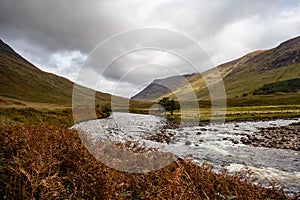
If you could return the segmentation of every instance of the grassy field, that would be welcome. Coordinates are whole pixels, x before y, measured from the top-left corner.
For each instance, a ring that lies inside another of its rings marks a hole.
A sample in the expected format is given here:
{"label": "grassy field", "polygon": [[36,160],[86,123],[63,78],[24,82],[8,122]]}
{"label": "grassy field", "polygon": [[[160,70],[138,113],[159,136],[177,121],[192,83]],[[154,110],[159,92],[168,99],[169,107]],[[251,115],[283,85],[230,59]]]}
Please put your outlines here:
{"label": "grassy field", "polygon": [[[225,121],[257,120],[262,120],[284,118],[293,118],[300,117],[300,92],[296,93],[278,93],[269,95],[228,98],[227,100],[226,115]],[[39,103],[16,100],[10,98],[0,97],[0,119],[3,118],[12,122],[35,123],[51,123],[57,121],[59,121],[66,126],[70,126],[74,123],[72,113],[72,108],[69,104],[62,105],[43,103]],[[184,121],[211,121],[211,106],[210,101],[198,101],[200,114],[194,107],[185,107],[185,110],[177,111],[174,112],[174,116],[167,115],[171,121],[180,121],[182,116]],[[130,101],[127,109],[121,109],[127,106],[119,106],[113,110],[143,114],[149,114],[149,109],[157,103],[153,102],[148,102]],[[103,108],[110,105],[106,102],[96,101],[95,109],[97,113],[98,118],[104,117]],[[185,105],[196,105],[188,102],[184,102]],[[283,97],[285,97],[285,101],[283,103]],[[82,113],[86,112],[83,108]],[[122,103],[124,100],[120,99]]]}
{"label": "grassy field", "polygon": [[[220,110],[226,110],[226,121],[260,120],[263,120],[294,118],[300,117],[300,92],[296,92],[294,93],[278,93],[267,95],[249,95],[242,97],[238,97],[228,98],[226,101],[227,107]],[[182,116],[182,120],[187,121],[204,121],[204,122],[212,120],[211,115],[211,101],[202,100],[196,103],[199,105],[199,114],[197,108],[198,107],[185,106],[185,109],[180,111],[175,111],[173,116],[167,115],[168,119],[172,121],[180,121]],[[157,103],[154,102],[144,102],[132,101],[130,105],[130,111],[134,113],[149,114],[149,108]],[[195,103],[183,102],[184,105],[191,105],[195,105]],[[216,108],[217,113],[218,108]]]}

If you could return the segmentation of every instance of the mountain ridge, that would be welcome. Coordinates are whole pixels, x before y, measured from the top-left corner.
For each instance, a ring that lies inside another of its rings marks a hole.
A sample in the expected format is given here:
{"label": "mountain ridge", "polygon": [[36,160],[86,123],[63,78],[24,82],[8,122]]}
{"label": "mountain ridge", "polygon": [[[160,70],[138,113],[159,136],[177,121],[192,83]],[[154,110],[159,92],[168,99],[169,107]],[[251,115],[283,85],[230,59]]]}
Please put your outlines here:
{"label": "mountain ridge", "polygon": [[[51,73],[45,72],[36,67],[20,55],[12,48],[2,40],[0,38],[0,85],[1,83],[0,92],[0,96],[6,98],[11,98],[13,99],[31,102],[57,104],[71,106],[72,104],[72,96],[74,83],[71,81],[65,78]],[[98,92],[98,90],[95,94],[98,101],[109,102],[112,95],[106,93]],[[82,91],[87,90],[92,90],[87,88],[82,87]]]}
{"label": "mountain ridge", "polygon": [[[227,96],[229,98],[251,94],[257,89],[265,84],[268,84],[273,82],[296,78],[300,77],[300,36],[299,36],[283,42],[274,48],[266,50],[259,50],[251,52],[239,58],[219,65],[212,69],[206,71],[200,74],[194,74],[186,78],[187,85],[179,85],[176,89],[166,80],[171,78],[164,79],[165,81],[164,87],[171,88],[173,92],[168,91],[163,94],[154,96],[154,98],[143,99],[143,96],[150,96],[153,92],[147,88],[135,95],[132,99],[143,101],[157,101],[162,98],[168,96],[166,97],[176,98],[176,95],[184,96],[184,92],[187,94],[194,91],[199,99],[209,99],[209,92],[203,77],[208,77],[212,75],[213,70],[218,69],[225,87]],[[187,91],[183,88],[191,88],[194,90]],[[187,87],[189,83],[191,87]],[[190,95],[186,95],[187,99]]]}

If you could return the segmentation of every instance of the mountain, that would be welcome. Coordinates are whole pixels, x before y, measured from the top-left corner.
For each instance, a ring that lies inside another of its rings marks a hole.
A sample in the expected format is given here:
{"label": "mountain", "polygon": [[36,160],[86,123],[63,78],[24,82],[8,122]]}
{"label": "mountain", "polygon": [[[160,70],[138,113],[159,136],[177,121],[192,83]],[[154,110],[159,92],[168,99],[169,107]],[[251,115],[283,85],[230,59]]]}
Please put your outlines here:
{"label": "mountain", "polygon": [[157,79],[155,80],[143,90],[143,91],[132,97],[132,100],[143,100],[143,101],[147,100],[152,101],[150,100],[156,99],[166,94],[166,93],[170,93],[174,90],[175,90],[181,86],[186,84],[186,78],[187,78],[193,75],[191,74],[192,75],[186,74],[188,75],[176,76],[170,77],[163,79]]}
{"label": "mountain", "polygon": [[[47,103],[61,105],[71,106],[72,102],[72,97],[73,87],[74,83],[65,78],[49,73],[43,71],[39,69],[25,59],[17,53],[8,45],[1,40],[0,41],[0,97],[5,98],[12,99],[29,102],[43,103]],[[98,92],[97,91],[96,96],[97,101],[104,102],[109,102],[112,95],[104,93]],[[82,92],[84,93],[91,90],[82,86]]]}
{"label": "mountain", "polygon": [[[300,78],[300,36],[299,36],[282,43],[277,47],[267,50],[261,50],[250,53],[240,58],[220,65],[216,67],[218,70],[223,80],[226,92],[228,98],[232,98],[252,95],[254,91],[255,91],[267,84],[299,78]],[[214,78],[214,69],[211,69],[200,74],[198,73],[185,77],[185,81],[181,80],[174,86],[171,81],[173,77],[166,78],[159,81],[164,86],[163,90],[159,91],[157,86],[153,88],[153,84],[157,84],[157,80],[152,83],[142,91],[133,97],[132,99],[143,101],[157,101],[162,98],[167,96],[173,98],[176,96],[180,96],[184,100],[188,101],[191,93],[195,92],[199,100],[209,100],[209,93],[205,80]]]}

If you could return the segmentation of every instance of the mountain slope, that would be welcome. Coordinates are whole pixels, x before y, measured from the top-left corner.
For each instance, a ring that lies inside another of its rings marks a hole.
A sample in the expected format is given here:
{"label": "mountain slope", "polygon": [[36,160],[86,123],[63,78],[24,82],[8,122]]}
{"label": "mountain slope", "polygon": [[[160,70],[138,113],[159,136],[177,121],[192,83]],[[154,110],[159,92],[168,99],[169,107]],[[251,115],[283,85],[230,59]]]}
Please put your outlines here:
{"label": "mountain slope", "polygon": [[[72,101],[72,97],[73,87],[74,83],[62,77],[49,73],[43,71],[37,68],[18,54],[10,47],[1,40],[0,41],[0,96],[13,99],[22,100],[30,102],[34,102],[47,103],[71,106]],[[99,92],[97,92],[96,96],[99,101],[109,101],[111,95]],[[83,90],[89,90],[89,89],[82,87]]]}
{"label": "mountain slope", "polygon": [[186,79],[187,78],[193,76],[192,74],[189,75],[175,76],[162,79],[157,79],[155,80],[142,91],[136,95],[132,97],[132,100],[148,100],[150,101],[154,99],[157,99],[167,93],[171,93],[172,91],[176,91],[176,89],[187,84]]}
{"label": "mountain slope", "polygon": [[[266,84],[298,78],[300,77],[300,37],[296,37],[280,44],[278,47],[264,51],[256,51],[248,54],[240,58],[218,66],[217,67],[221,76],[222,76],[226,91],[227,97],[230,98],[251,94],[256,90]],[[209,100],[209,92],[206,85],[205,80],[209,78],[214,79],[214,70],[209,70],[201,74],[196,74],[186,77],[188,84],[178,85],[170,91],[167,91],[160,95],[150,99],[139,98],[139,100],[148,101],[157,101],[163,97],[168,96],[172,98],[179,95],[188,102],[190,93],[195,92],[199,100]],[[149,97],[154,92],[148,87],[134,97],[138,96],[142,97],[141,94],[147,94]],[[163,79],[162,81],[167,81],[167,79]]]}
{"label": "mountain slope", "polygon": [[261,87],[266,84],[269,84],[275,82],[298,78],[300,77],[300,37],[296,37],[281,44],[277,47],[260,53],[253,57],[248,60],[245,64],[234,70],[224,78],[224,82],[227,91],[227,95],[230,96],[241,95],[242,93],[246,93],[251,94],[257,89]]}

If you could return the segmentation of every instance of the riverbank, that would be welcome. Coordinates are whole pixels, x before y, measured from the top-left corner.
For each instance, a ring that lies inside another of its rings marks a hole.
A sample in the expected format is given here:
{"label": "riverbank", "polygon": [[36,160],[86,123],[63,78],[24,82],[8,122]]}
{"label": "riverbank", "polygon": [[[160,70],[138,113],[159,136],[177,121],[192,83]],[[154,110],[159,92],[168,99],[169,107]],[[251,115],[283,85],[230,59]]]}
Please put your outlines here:
{"label": "riverbank", "polygon": [[242,143],[248,145],[252,145],[256,147],[278,148],[279,149],[291,149],[296,151],[300,151],[300,123],[294,123],[286,126],[276,127],[274,127],[260,128],[260,131],[255,133],[252,135],[248,135],[245,137],[241,138]]}
{"label": "riverbank", "polygon": [[264,128],[268,128],[273,129],[282,127],[299,121],[298,119],[290,120],[259,121],[235,122],[222,124],[222,123],[203,124],[199,126],[179,126],[175,123],[165,122],[159,122],[154,116],[129,114],[123,113],[114,113],[111,118],[103,120],[93,120],[75,125],[74,128],[82,131],[94,141],[102,140],[100,141],[122,142],[131,141],[136,142],[150,148],[157,148],[163,152],[171,152],[182,159],[190,154],[197,163],[209,162],[218,168],[228,168],[232,169],[232,165],[242,165],[251,168],[257,172],[257,177],[264,183],[268,182],[267,178],[285,186],[288,193],[300,193],[299,152],[291,149],[281,149],[261,147],[257,147],[243,144],[243,137],[252,136]]}
{"label": "riverbank", "polygon": [[1,171],[0,190],[1,196],[5,199],[52,199],[61,198],[68,199],[73,198],[78,199],[159,199],[260,199],[297,199],[297,197],[287,197],[283,190],[274,185],[269,188],[262,187],[252,182],[249,178],[248,173],[229,176],[225,171],[220,174],[213,173],[213,166],[208,164],[196,165],[188,160],[178,160],[164,168],[157,171],[143,174],[138,174],[121,172],[107,167],[93,157],[87,150],[78,136],[76,131],[46,124],[40,125],[30,125],[12,124],[10,125],[0,124],[1,146],[0,152],[1,158]]}

